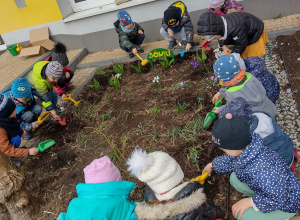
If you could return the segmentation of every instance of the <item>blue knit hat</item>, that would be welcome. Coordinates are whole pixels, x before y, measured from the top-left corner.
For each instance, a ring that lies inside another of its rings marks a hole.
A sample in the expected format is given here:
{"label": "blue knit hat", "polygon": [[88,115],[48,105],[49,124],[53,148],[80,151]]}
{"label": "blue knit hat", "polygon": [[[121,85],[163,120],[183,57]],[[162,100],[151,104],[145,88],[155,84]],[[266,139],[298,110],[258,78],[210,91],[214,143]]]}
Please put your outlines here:
{"label": "blue knit hat", "polygon": [[246,120],[247,121],[249,125],[251,125],[253,121],[252,110],[251,106],[247,103],[245,99],[241,97],[238,97],[229,102],[223,107],[219,113],[219,118],[221,118],[225,117],[227,113],[229,113],[236,117],[242,118]]}
{"label": "blue knit hat", "polygon": [[19,78],[19,79],[13,82],[12,83],[11,91],[14,98],[27,98],[31,96],[31,88],[30,88],[28,83],[26,79],[24,78]]}
{"label": "blue knit hat", "polygon": [[119,20],[121,25],[124,26],[128,25],[128,24],[132,23],[132,21],[131,16],[124,10],[120,10],[122,11],[119,11],[117,16]]}
{"label": "blue knit hat", "polygon": [[53,61],[49,63],[48,64],[45,71],[46,74],[57,79],[60,79],[63,73],[63,66],[57,61]]}
{"label": "blue knit hat", "polygon": [[0,118],[7,118],[13,113],[16,108],[16,106],[13,100],[9,98],[2,94],[0,96]]}
{"label": "blue knit hat", "polygon": [[222,55],[217,59],[213,65],[213,67],[215,75],[219,80],[224,81],[229,81],[235,77],[240,71],[240,68],[239,63],[238,63],[233,55]]}

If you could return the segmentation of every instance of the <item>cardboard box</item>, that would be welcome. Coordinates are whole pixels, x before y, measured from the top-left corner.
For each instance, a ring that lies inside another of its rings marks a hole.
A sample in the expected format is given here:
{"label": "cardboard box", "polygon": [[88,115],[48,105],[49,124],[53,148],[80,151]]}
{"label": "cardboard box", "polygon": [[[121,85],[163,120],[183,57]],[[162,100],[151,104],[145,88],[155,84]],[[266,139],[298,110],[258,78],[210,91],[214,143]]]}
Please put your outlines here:
{"label": "cardboard box", "polygon": [[23,48],[20,53],[19,56],[23,56],[40,55],[45,53],[48,51],[53,49],[55,44],[55,42],[51,41],[49,38],[49,31],[48,27],[45,27],[37,29],[31,30],[30,31],[30,43],[24,47]]}

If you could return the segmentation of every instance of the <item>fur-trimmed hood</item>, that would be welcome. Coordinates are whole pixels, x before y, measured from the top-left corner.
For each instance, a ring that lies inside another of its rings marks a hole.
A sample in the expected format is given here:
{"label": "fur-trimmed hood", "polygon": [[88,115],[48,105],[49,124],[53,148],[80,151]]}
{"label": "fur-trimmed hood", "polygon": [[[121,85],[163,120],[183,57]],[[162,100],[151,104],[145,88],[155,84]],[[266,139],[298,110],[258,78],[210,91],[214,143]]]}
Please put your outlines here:
{"label": "fur-trimmed hood", "polygon": [[181,214],[186,214],[193,211],[202,206],[202,204],[206,201],[206,197],[203,191],[203,188],[200,188],[193,192],[193,193],[186,197],[176,201],[172,201],[165,203],[162,202],[157,204],[148,204],[144,202],[140,203],[137,203],[137,205],[135,209],[135,213],[138,219],[141,220],[151,220],[153,219],[158,220],[162,220],[167,218],[171,218]]}

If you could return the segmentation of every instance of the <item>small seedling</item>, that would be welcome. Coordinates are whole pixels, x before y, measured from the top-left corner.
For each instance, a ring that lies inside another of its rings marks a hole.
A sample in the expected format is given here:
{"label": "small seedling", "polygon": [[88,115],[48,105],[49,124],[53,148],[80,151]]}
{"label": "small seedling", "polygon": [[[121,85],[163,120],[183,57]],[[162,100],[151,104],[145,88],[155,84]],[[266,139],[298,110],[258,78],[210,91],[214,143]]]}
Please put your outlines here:
{"label": "small seedling", "polygon": [[175,106],[175,110],[177,113],[181,113],[185,111],[185,110],[188,106],[189,105],[184,102],[181,104],[178,100],[176,107]]}
{"label": "small seedling", "polygon": [[130,90],[122,90],[122,96],[124,96],[128,98],[130,98],[132,94]]}
{"label": "small seedling", "polygon": [[176,70],[176,74],[178,77],[182,77],[182,75],[179,70]]}
{"label": "small seedling", "polygon": [[161,111],[159,107],[155,104],[155,106],[154,107],[149,109],[149,111],[151,114],[155,114],[155,115],[160,113],[160,111]]}
{"label": "small seedling", "polygon": [[202,58],[199,57],[198,50],[196,52],[196,57],[198,62],[204,64],[207,58],[204,48],[203,46],[202,49]]}
{"label": "small seedling", "polygon": [[171,64],[172,63],[174,58],[171,59],[171,61],[168,61],[168,59],[165,53],[164,54],[162,60],[163,61],[159,61],[164,68],[168,68]]}
{"label": "small seedling", "polygon": [[88,85],[89,87],[96,90],[100,88],[101,87],[97,79],[94,79],[93,83],[94,81],[94,84],[92,85]]}
{"label": "small seedling", "polygon": [[123,68],[123,63],[118,64],[120,65],[115,64],[114,66],[113,64],[113,68],[117,74],[121,74],[121,75],[125,73],[124,66]]}
{"label": "small seedling", "polygon": [[125,121],[127,121],[128,115],[129,117],[132,113],[132,111],[130,110],[122,110],[119,115],[118,118],[119,120],[120,115],[123,114],[125,115]]}
{"label": "small seedling", "polygon": [[102,68],[98,68],[97,70],[97,74],[102,75],[104,75],[103,69]]}
{"label": "small seedling", "polygon": [[129,65],[138,72],[140,73],[142,71],[141,66],[141,60],[140,62],[139,60],[138,65],[139,66]]}
{"label": "small seedling", "polygon": [[121,143],[125,144],[130,140],[130,136],[127,134],[123,134],[120,138]]}
{"label": "small seedling", "polygon": [[119,88],[120,86],[120,82],[118,77],[117,76],[113,76],[113,79],[109,81],[109,85],[115,87],[115,88]]}
{"label": "small seedling", "polygon": [[111,111],[107,111],[109,112],[106,112],[103,114],[99,116],[99,120],[103,122],[108,120],[109,119],[111,115]]}

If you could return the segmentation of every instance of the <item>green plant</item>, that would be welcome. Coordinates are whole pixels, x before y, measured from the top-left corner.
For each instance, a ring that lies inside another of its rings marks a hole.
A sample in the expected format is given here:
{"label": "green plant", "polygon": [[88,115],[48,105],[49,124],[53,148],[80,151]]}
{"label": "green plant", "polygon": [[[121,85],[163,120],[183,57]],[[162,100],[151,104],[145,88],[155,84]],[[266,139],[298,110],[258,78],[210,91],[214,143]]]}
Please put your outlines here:
{"label": "green plant", "polygon": [[181,128],[177,126],[173,126],[170,130],[168,130],[166,134],[162,135],[165,136],[169,136],[171,139],[172,144],[174,145],[176,138],[177,137],[183,136],[182,135],[182,130]]}
{"label": "green plant", "polygon": [[77,105],[75,108],[76,112],[76,115],[80,117],[82,116],[86,116],[89,117],[94,113],[95,109],[95,107],[96,103],[90,103],[87,101],[83,99],[80,100],[86,104],[86,107],[81,108],[83,107],[81,105]]}
{"label": "green plant", "polygon": [[175,105],[175,110],[177,113],[181,113],[185,111],[185,110],[188,106],[188,104],[184,103],[186,102],[180,103],[178,100],[176,107]]}
{"label": "green plant", "polygon": [[97,68],[97,74],[102,75],[104,75],[103,69],[101,68]]}
{"label": "green plant", "polygon": [[179,70],[176,70],[176,74],[178,77],[182,77],[182,75]]}
{"label": "green plant", "polygon": [[115,64],[114,66],[113,64],[113,68],[117,74],[121,74],[121,75],[125,73],[124,66],[123,68],[123,63],[118,64],[120,65]]}
{"label": "green plant", "polygon": [[278,19],[283,17],[283,15],[281,13],[275,17],[274,18],[274,19]]}
{"label": "green plant", "polygon": [[76,139],[76,141],[77,145],[76,143],[75,147],[80,149],[83,150],[82,147],[87,145],[85,144],[94,137],[92,136],[94,135],[83,133],[85,132],[81,132],[77,134]]}
{"label": "green plant", "polygon": [[122,96],[124,96],[128,98],[131,97],[132,94],[130,90],[122,90]]}
{"label": "green plant", "polygon": [[199,57],[198,50],[196,52],[196,57],[198,62],[204,64],[207,58],[204,48],[203,46],[202,49],[202,58]]}
{"label": "green plant", "polygon": [[118,120],[121,114],[125,115],[125,121],[127,121],[128,115],[129,117],[132,113],[132,111],[130,110],[122,110],[118,116]]}
{"label": "green plant", "polygon": [[130,140],[130,136],[127,134],[123,134],[120,138],[121,143],[125,144]]}
{"label": "green plant", "polygon": [[195,163],[196,163],[197,168],[200,172],[199,164],[198,163],[198,159],[200,152],[204,150],[205,149],[200,149],[199,151],[197,146],[194,146],[189,148],[188,159],[189,160]]}
{"label": "green plant", "polygon": [[155,71],[154,75],[154,79],[152,81],[154,84],[155,82],[157,86],[156,86],[155,90],[160,93],[161,93],[161,89],[160,78],[160,71]]}
{"label": "green plant", "polygon": [[138,72],[140,73],[142,71],[141,66],[141,61],[138,61],[138,66],[130,65],[130,66]]}
{"label": "green plant", "polygon": [[166,55],[166,53],[164,53],[162,60],[163,61],[159,61],[163,67],[168,68],[171,64],[173,62],[174,58],[171,59],[171,61],[168,61],[168,59]]}
{"label": "green plant", "polygon": [[112,111],[109,111],[105,112],[106,113],[100,115],[99,118],[100,121],[102,122],[106,121],[110,118]]}
{"label": "green plant", "polygon": [[197,102],[199,106],[199,107],[201,111],[204,107],[204,97],[205,93],[203,90],[199,96],[197,96]]}
{"label": "green plant", "polygon": [[149,111],[151,114],[155,114],[155,115],[160,113],[160,111],[161,111],[159,107],[155,104],[154,107],[149,109]]}
{"label": "green plant", "polygon": [[93,83],[94,81],[93,85],[88,85],[89,87],[96,90],[100,88],[101,87],[98,81],[96,80],[98,79],[94,79]]}
{"label": "green plant", "polygon": [[106,95],[104,96],[105,100],[110,101],[111,101],[111,97],[108,95]]}
{"label": "green plant", "polygon": [[109,81],[109,85],[115,87],[115,88],[119,88],[120,86],[120,82],[118,77],[117,76],[113,76],[113,79]]}
{"label": "green plant", "polygon": [[144,136],[152,138],[155,142],[157,142],[159,137],[158,132],[157,134],[155,127],[154,129],[154,133],[153,134],[151,133],[144,133]]}

